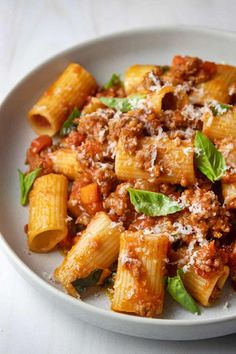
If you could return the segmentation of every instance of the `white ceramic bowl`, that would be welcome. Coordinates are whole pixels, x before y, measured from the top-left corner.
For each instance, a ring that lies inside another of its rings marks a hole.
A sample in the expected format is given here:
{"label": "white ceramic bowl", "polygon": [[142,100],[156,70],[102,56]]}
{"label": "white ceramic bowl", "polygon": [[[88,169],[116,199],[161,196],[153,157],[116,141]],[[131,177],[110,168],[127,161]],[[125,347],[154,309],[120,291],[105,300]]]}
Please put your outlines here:
{"label": "white ceramic bowl", "polygon": [[[220,31],[183,27],[168,27],[133,31],[112,35],[77,46],[65,51],[46,62],[32,72],[17,85],[9,94],[3,103],[0,112],[0,157],[1,165],[0,176],[1,180],[0,187],[0,228],[2,235],[0,239],[1,249],[5,251],[10,261],[28,282],[40,291],[44,297],[48,297],[49,301],[54,301],[64,310],[68,311],[82,320],[110,330],[126,334],[157,339],[176,339],[187,340],[214,337],[235,332],[236,324],[236,298],[229,286],[224,292],[223,297],[211,308],[202,310],[202,316],[195,316],[183,310],[167,297],[163,319],[151,319],[116,313],[109,310],[109,301],[103,293],[97,297],[90,297],[84,302],[75,299],[66,294],[50,280],[50,275],[61,260],[61,256],[57,251],[50,254],[28,254],[26,240],[23,230],[24,225],[27,221],[28,210],[19,206],[19,193],[17,167],[24,169],[23,163],[26,149],[34,135],[27,123],[26,118],[27,112],[42,92],[70,62],[78,62],[92,72],[100,83],[104,83],[113,72],[123,72],[129,65],[137,63],[150,63],[165,64],[170,62],[173,55],[178,54],[188,54],[219,62],[226,62],[236,65],[236,35]],[[229,301],[230,307],[226,306]]]}

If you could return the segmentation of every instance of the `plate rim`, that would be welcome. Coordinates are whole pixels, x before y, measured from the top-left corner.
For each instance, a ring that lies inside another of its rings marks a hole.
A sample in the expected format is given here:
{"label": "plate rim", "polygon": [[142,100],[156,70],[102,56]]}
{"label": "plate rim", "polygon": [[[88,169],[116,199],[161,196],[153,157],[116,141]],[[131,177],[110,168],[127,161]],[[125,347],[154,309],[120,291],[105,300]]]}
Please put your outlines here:
{"label": "plate rim", "polygon": [[[52,295],[67,303],[77,307],[82,308],[90,314],[96,313],[98,316],[120,321],[123,322],[135,323],[138,325],[149,325],[158,326],[162,325],[163,327],[172,326],[184,327],[191,326],[198,326],[210,324],[216,324],[236,320],[236,314],[228,314],[216,319],[212,318],[208,319],[201,319],[199,315],[191,319],[173,319],[151,318],[142,317],[116,312],[98,307],[80,300],[76,299],[55,287],[42,278],[36,273],[20,258],[9,244],[2,233],[0,231],[0,247],[8,257],[9,261],[13,264],[17,272],[23,277],[24,273],[30,281]],[[217,28],[183,25],[164,25],[160,26],[153,26],[141,28],[135,28],[128,30],[111,33],[87,40],[62,50],[45,60],[41,62],[34,67],[25,75],[21,79],[17,80],[16,84],[5,94],[0,104],[0,124],[1,122],[1,113],[8,100],[20,86],[24,84],[36,71],[41,70],[55,60],[77,50],[80,50],[87,47],[113,39],[140,34],[156,33],[180,31],[184,32],[188,31],[194,33],[211,35],[215,35],[223,37],[232,37],[236,42],[236,33],[232,31],[216,29]]]}

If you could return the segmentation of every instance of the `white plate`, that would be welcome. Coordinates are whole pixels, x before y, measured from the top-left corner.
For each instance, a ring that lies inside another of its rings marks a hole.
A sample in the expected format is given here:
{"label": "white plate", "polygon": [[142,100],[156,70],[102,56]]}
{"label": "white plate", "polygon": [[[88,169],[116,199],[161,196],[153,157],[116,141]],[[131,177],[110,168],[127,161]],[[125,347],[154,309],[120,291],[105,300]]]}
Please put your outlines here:
{"label": "white plate", "polygon": [[[0,229],[3,235],[0,239],[1,246],[6,252],[10,260],[25,279],[41,292],[43,296],[57,303],[62,309],[70,312],[80,319],[110,330],[126,334],[157,339],[178,339],[185,340],[206,338],[228,334],[235,332],[236,324],[236,297],[230,287],[224,291],[223,297],[211,308],[202,310],[202,316],[194,316],[180,308],[167,297],[163,319],[151,319],[116,313],[109,310],[109,301],[104,294],[89,298],[84,302],[75,299],[66,294],[50,280],[50,275],[62,259],[58,251],[50,254],[29,254],[23,229],[27,221],[28,210],[19,206],[19,195],[18,178],[16,170],[18,167],[24,169],[23,163],[26,149],[34,135],[27,123],[26,118],[27,112],[42,92],[70,62],[78,62],[92,72],[100,83],[104,83],[113,72],[123,72],[129,65],[137,63],[152,63],[163,64],[170,63],[172,56],[176,54],[186,54],[200,57],[210,60],[229,63],[236,65],[236,35],[220,31],[181,27],[171,27],[132,31],[125,33],[112,35],[80,45],[66,51],[46,62],[31,73],[15,87],[3,102],[0,112],[0,159],[1,163],[0,204]],[[226,308],[227,301],[231,306]]]}

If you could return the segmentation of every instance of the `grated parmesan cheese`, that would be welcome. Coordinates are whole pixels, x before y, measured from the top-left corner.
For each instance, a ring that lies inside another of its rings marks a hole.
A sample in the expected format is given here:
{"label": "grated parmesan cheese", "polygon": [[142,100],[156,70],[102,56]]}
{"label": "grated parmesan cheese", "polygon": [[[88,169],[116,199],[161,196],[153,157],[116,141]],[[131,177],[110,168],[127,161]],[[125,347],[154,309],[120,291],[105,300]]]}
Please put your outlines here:
{"label": "grated parmesan cheese", "polygon": [[150,78],[153,83],[153,85],[151,85],[149,89],[151,90],[149,91],[154,91],[156,92],[160,90],[161,88],[161,82],[159,78],[154,75],[153,71],[152,71],[148,74],[149,80]]}
{"label": "grated parmesan cheese", "polygon": [[184,225],[179,222],[175,222],[174,221],[173,226],[176,230],[177,233],[180,233],[184,235],[188,235],[193,233],[194,231],[194,230],[191,225]]}
{"label": "grated parmesan cheese", "polygon": [[73,218],[68,215],[67,216],[65,220],[67,222],[69,222],[73,220]]}

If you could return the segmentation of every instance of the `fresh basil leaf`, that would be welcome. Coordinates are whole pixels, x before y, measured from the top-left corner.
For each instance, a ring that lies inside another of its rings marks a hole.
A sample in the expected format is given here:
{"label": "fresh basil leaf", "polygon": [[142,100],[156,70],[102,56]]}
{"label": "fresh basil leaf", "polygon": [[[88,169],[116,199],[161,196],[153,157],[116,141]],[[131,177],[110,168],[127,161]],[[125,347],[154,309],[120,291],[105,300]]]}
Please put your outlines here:
{"label": "fresh basil leaf", "polygon": [[109,81],[106,84],[105,83],[103,87],[104,89],[108,89],[114,86],[120,84],[118,85],[123,85],[123,83],[121,79],[120,80],[120,75],[115,73],[113,74],[112,75]]}
{"label": "fresh basil leaf", "polygon": [[219,116],[227,112],[234,107],[231,105],[219,103],[213,104],[215,103],[211,103],[209,106],[209,107],[211,110],[214,116]]}
{"label": "fresh basil leaf", "polygon": [[77,125],[78,124],[74,123],[74,119],[79,117],[80,115],[80,111],[75,107],[72,112],[69,116],[68,118],[63,124],[60,130],[60,136],[63,136],[61,137],[68,135],[71,131],[76,129]]}
{"label": "fresh basil leaf", "polygon": [[23,173],[18,169],[19,178],[20,186],[20,192],[21,196],[20,201],[23,206],[27,204],[28,198],[28,194],[35,180],[39,174],[41,172],[42,168],[38,168],[33,171],[29,173],[26,175]]}
{"label": "fresh basil leaf", "polygon": [[161,71],[162,69],[162,74],[164,74],[170,70],[170,66],[166,65],[160,65]]}
{"label": "fresh basil leaf", "polygon": [[176,276],[174,277],[167,277],[167,290],[168,292],[175,301],[179,303],[182,307],[188,311],[189,311],[194,314],[200,314],[200,310],[198,306],[194,300],[184,287],[181,277],[181,270],[178,270]]}
{"label": "fresh basil leaf", "polygon": [[83,278],[79,278],[74,281],[71,283],[77,291],[79,294],[83,293],[90,287],[96,285],[96,284],[100,278],[103,271],[103,269],[96,269],[90,273],[87,277]]}
{"label": "fresh basil leaf", "polygon": [[102,103],[108,107],[122,112],[125,113],[129,111],[137,108],[140,101],[146,97],[145,95],[134,95],[124,98],[102,97],[99,98],[99,99]]}
{"label": "fresh basil leaf", "polygon": [[197,131],[195,137],[194,145],[198,152],[195,156],[196,161],[198,169],[205,175],[207,176],[207,178],[213,182],[219,180],[223,176],[226,169],[226,163],[224,158],[220,151],[217,150],[212,142],[201,132]]}
{"label": "fresh basil leaf", "polygon": [[130,197],[131,202],[134,206],[136,211],[140,213],[143,213],[148,216],[161,216],[165,215],[172,214],[182,209],[178,203],[167,196],[163,194],[148,191],[129,188],[128,190]]}
{"label": "fresh basil leaf", "polygon": [[114,286],[115,280],[114,275],[117,273],[112,272],[114,273],[112,273],[107,277],[105,279],[103,285],[104,288],[112,288]]}

